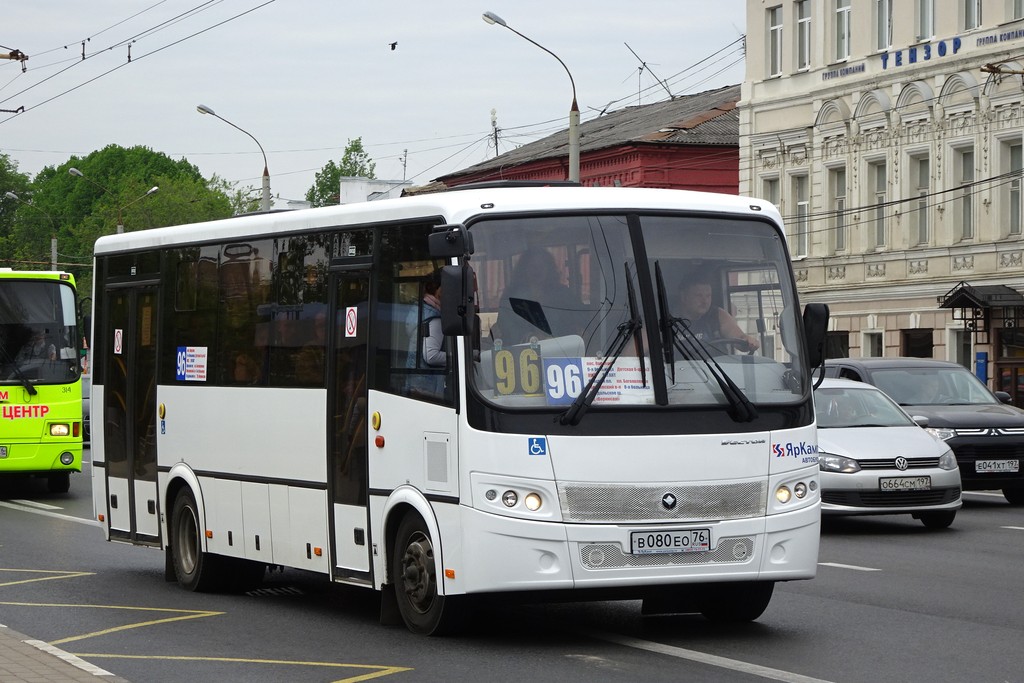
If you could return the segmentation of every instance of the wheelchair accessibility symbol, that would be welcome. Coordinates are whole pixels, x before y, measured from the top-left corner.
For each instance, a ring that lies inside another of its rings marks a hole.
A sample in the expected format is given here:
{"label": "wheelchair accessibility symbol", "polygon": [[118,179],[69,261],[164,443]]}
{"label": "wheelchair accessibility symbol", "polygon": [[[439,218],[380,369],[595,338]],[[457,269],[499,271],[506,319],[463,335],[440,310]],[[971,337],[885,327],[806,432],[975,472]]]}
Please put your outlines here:
{"label": "wheelchair accessibility symbol", "polygon": [[546,438],[542,437],[534,437],[529,439],[529,454],[531,455],[538,456],[547,455],[547,447]]}

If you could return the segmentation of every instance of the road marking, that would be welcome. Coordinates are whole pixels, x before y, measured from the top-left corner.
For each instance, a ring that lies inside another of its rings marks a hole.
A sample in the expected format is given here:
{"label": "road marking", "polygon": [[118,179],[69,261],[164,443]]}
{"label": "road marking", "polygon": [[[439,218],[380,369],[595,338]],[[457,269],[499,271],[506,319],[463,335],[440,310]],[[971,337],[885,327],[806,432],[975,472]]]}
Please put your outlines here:
{"label": "road marking", "polygon": [[253,664],[286,665],[313,667],[338,668],[351,668],[361,670],[370,670],[370,673],[339,679],[332,683],[356,683],[413,670],[409,667],[326,662],[222,657],[191,656],[185,655],[138,655],[95,653],[78,653],[78,657],[147,660],[182,661],[197,662],[215,662]]}
{"label": "road marking", "polygon": [[0,501],[0,506],[20,511],[47,516],[92,526],[100,526],[100,523],[96,520],[74,517],[74,516],[57,513],[47,510],[42,510],[6,501]]}
{"label": "road marking", "polygon": [[12,499],[10,502],[45,510],[60,510],[64,508],[59,506],[55,506],[30,500],[22,499]]}
{"label": "road marking", "polygon": [[113,674],[101,668],[91,664],[83,660],[78,657],[50,645],[42,641],[34,640],[25,640],[24,642],[40,650],[49,654],[54,655],[80,669],[95,676],[113,676]]}
{"label": "road marking", "polygon": [[599,640],[688,660],[720,668],[727,669],[787,683],[830,683],[822,679],[814,678],[786,671],[701,652],[609,633],[585,632],[589,636]]}
{"label": "road marking", "polygon": [[970,491],[962,491],[961,495],[969,495],[978,496],[989,497],[1004,498],[1003,494],[1000,492],[971,491]]}
{"label": "road marking", "polygon": [[1017,530],[1024,531],[1024,527],[1018,526],[1003,526],[1000,528],[1011,530]]}
{"label": "road marking", "polygon": [[820,562],[818,566],[826,566],[836,568],[848,569],[856,571],[864,571],[868,572],[883,571],[879,568],[875,568],[852,565],[846,564],[826,562]]}
{"label": "road marking", "polygon": [[78,572],[55,570],[42,570],[26,569],[0,568],[0,573],[7,572],[35,574],[43,574],[48,575],[39,577],[13,581],[0,581],[0,587],[10,586],[43,581],[76,578],[84,576],[93,576],[94,572]]}

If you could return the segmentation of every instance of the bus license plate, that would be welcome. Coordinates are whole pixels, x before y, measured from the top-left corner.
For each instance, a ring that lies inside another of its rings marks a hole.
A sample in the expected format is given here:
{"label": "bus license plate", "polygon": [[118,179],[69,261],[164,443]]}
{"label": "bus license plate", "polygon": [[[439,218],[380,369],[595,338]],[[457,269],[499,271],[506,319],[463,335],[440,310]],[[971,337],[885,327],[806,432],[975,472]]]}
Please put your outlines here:
{"label": "bus license plate", "polygon": [[998,473],[1015,473],[1019,472],[1020,467],[1018,458],[1010,460],[980,460],[976,461],[975,466],[976,473],[987,473],[991,472]]}
{"label": "bus license plate", "polygon": [[8,456],[8,448],[9,447],[0,445],[0,458],[7,458]]}
{"label": "bus license plate", "polygon": [[931,489],[931,483],[930,476],[918,476],[916,477],[902,477],[880,478],[879,484],[881,491],[925,491]]}
{"label": "bus license plate", "polygon": [[710,550],[710,529],[706,528],[684,529],[649,531],[634,531],[630,533],[631,549],[631,554],[639,555],[646,554],[698,552]]}

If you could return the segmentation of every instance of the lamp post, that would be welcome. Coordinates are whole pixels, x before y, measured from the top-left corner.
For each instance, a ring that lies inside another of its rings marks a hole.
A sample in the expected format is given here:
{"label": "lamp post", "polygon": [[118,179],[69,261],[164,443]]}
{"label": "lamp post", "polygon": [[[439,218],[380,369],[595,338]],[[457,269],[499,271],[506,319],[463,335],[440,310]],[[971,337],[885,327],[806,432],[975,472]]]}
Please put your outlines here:
{"label": "lamp post", "polygon": [[554,57],[562,66],[569,77],[572,88],[573,96],[569,114],[569,169],[568,173],[570,181],[579,182],[580,178],[580,143],[579,130],[580,114],[577,103],[575,83],[571,73],[561,58],[553,52],[510,26],[499,16],[487,10],[482,16],[483,20],[489,24],[497,24],[506,28]]}
{"label": "lamp post", "polygon": [[[155,193],[159,190],[159,186],[154,186],[142,195],[124,204],[118,205],[118,219],[116,231],[119,235],[124,232],[124,228],[122,216],[125,208]],[[69,174],[73,176],[82,178],[89,182],[102,191],[108,194],[116,200],[118,199],[116,195],[107,188],[99,183],[84,175],[81,171],[73,167],[69,169]]]}
{"label": "lamp post", "polygon": [[51,235],[51,269],[57,271],[57,230],[56,223],[50,214],[42,209],[30,203],[23,200],[15,193],[8,190],[5,194],[7,198],[12,199],[43,213],[47,217],[51,223],[52,230]]}
{"label": "lamp post", "polygon": [[262,188],[261,211],[266,212],[270,211],[271,206],[270,179],[266,155],[260,143],[252,134],[220,116],[215,113],[212,109],[200,103],[197,107],[197,111],[202,114],[209,114],[221,120],[249,136],[258,146],[263,156],[264,162],[264,167],[262,179]]}

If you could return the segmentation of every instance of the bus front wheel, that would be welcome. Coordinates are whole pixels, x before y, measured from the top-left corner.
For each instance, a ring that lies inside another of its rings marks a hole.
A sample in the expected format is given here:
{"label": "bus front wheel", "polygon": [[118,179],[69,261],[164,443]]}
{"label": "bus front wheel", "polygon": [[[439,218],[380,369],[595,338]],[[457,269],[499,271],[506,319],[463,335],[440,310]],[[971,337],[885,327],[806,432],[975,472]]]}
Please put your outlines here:
{"label": "bus front wheel", "polygon": [[395,586],[395,595],[400,614],[408,629],[414,633],[429,635],[441,635],[455,631],[462,625],[464,615],[460,598],[438,594],[433,542],[425,523],[418,515],[411,513],[405,516],[399,525],[392,554],[392,580]]}
{"label": "bus front wheel", "polygon": [[67,493],[70,488],[70,472],[58,472],[47,475],[47,488],[49,493]]}
{"label": "bus front wheel", "polygon": [[700,612],[708,619],[715,622],[734,623],[754,621],[762,615],[771,600],[774,588],[774,582],[749,582],[747,583],[726,583],[713,585],[703,594]]}
{"label": "bus front wheel", "polygon": [[193,493],[185,488],[175,500],[172,512],[172,522],[170,531],[172,560],[175,577],[181,586],[191,591],[208,591],[214,589],[217,582],[216,558],[202,550],[201,529],[199,512]]}

